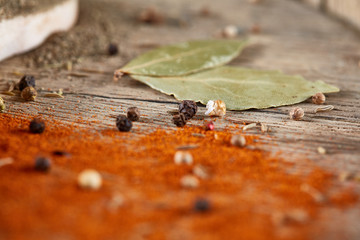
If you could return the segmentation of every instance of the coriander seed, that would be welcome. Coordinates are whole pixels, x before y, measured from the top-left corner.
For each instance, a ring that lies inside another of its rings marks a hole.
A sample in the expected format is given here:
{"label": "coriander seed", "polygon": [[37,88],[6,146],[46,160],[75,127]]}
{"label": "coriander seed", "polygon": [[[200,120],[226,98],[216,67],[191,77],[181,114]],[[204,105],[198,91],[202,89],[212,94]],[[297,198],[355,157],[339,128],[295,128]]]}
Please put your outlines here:
{"label": "coriander seed", "polygon": [[118,46],[116,44],[112,43],[111,42],[108,46],[108,55],[113,56],[118,54]]}
{"label": "coriander seed", "polygon": [[175,164],[179,165],[184,164],[191,165],[193,162],[193,157],[190,152],[186,151],[177,151],[174,156],[174,160]]}
{"label": "coriander seed", "polygon": [[212,101],[214,100],[209,100],[206,106],[207,110],[205,113],[205,115],[212,116],[218,116],[223,117],[226,113],[226,104],[222,100],[218,100]]}
{"label": "coriander seed", "polygon": [[23,91],[25,88],[30,87],[31,87],[35,88],[35,78],[33,76],[29,75],[24,75],[19,82],[18,86],[20,91]]}
{"label": "coriander seed", "polygon": [[40,134],[44,132],[45,128],[45,122],[38,118],[34,118],[30,123],[29,128],[30,132],[36,134]]}
{"label": "coriander seed", "polygon": [[197,188],[199,185],[200,184],[198,179],[194,176],[190,175],[187,175],[183,176],[180,180],[181,186],[187,188]]}
{"label": "coriander seed", "polygon": [[195,101],[189,100],[183,100],[179,105],[179,113],[185,114],[184,115],[186,120],[188,120],[192,118],[196,115],[198,108]]}
{"label": "coriander seed", "polygon": [[0,97],[0,112],[3,112],[4,111],[6,107],[3,99]]}
{"label": "coriander seed", "polygon": [[78,179],[78,184],[82,189],[95,190],[99,189],[101,187],[102,183],[102,178],[100,174],[96,170],[88,169],[86,170],[84,170],[79,174]]}
{"label": "coriander seed", "polygon": [[130,107],[129,109],[128,107],[127,114],[127,118],[132,121],[138,121],[140,117],[140,113],[137,107]]}
{"label": "coriander seed", "polygon": [[186,125],[186,119],[184,115],[185,114],[179,113],[181,114],[174,115],[173,118],[173,123],[178,127],[182,127]]}
{"label": "coriander seed", "polygon": [[50,170],[51,164],[51,160],[47,158],[43,157],[39,157],[35,159],[35,162],[34,167],[36,171],[46,172]]}
{"label": "coriander seed", "polygon": [[236,37],[239,33],[239,28],[237,26],[233,25],[229,25],[227,26],[223,29],[221,33],[224,38],[232,38]]}
{"label": "coriander seed", "polygon": [[131,130],[132,126],[132,122],[124,115],[119,115],[116,119],[116,125],[119,130],[119,131],[124,132],[129,132]]}
{"label": "coriander seed", "polygon": [[35,88],[31,87],[27,87],[21,91],[21,97],[26,101],[35,101],[35,100],[37,96],[37,92]]}
{"label": "coriander seed", "polygon": [[193,209],[197,212],[208,212],[206,211],[210,210],[211,205],[209,201],[206,199],[200,198],[195,201]]}
{"label": "coriander seed", "polygon": [[294,120],[298,121],[296,120],[301,120],[304,116],[304,110],[301,108],[293,108],[289,113],[290,119]]}
{"label": "coriander seed", "polygon": [[312,96],[312,102],[315,104],[319,105],[325,103],[326,98],[324,94],[322,93],[316,93],[316,94]]}
{"label": "coriander seed", "polygon": [[231,144],[234,146],[241,147],[245,147],[246,143],[246,140],[244,136],[240,135],[235,135],[233,136],[232,136],[231,140]]}

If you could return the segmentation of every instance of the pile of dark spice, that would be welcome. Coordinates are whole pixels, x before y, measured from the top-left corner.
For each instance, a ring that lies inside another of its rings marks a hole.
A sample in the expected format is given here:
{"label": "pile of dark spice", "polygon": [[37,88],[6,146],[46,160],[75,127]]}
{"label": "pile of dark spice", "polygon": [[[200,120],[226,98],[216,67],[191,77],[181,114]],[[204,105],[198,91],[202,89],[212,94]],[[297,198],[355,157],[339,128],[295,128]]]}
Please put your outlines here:
{"label": "pile of dark spice", "polygon": [[[0,237],[6,239],[50,239],[54,238],[79,239],[179,239],[231,239],[238,237],[242,239],[313,239],[322,235],[328,219],[322,217],[324,213],[328,213],[335,209],[351,209],[358,201],[358,196],[352,189],[339,185],[332,173],[308,163],[306,171],[294,164],[287,163],[278,156],[272,156],[266,152],[233,146],[230,142],[233,135],[242,133],[236,127],[222,131],[207,131],[201,127],[185,127],[167,131],[159,129],[138,138],[131,138],[131,132],[120,132],[114,127],[103,130],[90,130],[48,119],[43,134],[30,134],[29,125],[34,116],[16,117],[10,114],[0,114],[0,159],[8,164],[0,166]],[[85,190],[78,187],[76,178],[80,172],[89,168],[97,170],[103,178],[103,186],[98,190]],[[189,150],[193,157],[193,164],[175,164],[174,159],[178,146],[195,145],[198,147]],[[186,175],[198,180],[199,185],[191,189],[184,188],[180,182]],[[246,135],[247,145],[261,146],[261,142],[254,144],[255,136]],[[53,153],[65,151],[65,155]]]}
{"label": "pile of dark spice", "polygon": [[0,0],[0,21],[12,18],[16,16],[25,16],[29,14],[38,13],[42,11],[45,11],[57,4],[62,3],[60,2],[65,2],[65,0],[27,0]]}
{"label": "pile of dark spice", "polygon": [[116,31],[120,31],[115,26],[116,22],[121,21],[126,17],[126,11],[122,11],[122,2],[113,2],[105,4],[99,1],[89,0],[80,0],[80,10],[78,23],[68,32],[54,34],[40,47],[25,55],[25,63],[30,67],[45,67],[60,68],[68,66],[70,64],[79,62],[83,57],[95,57],[109,54],[109,44],[111,44]]}

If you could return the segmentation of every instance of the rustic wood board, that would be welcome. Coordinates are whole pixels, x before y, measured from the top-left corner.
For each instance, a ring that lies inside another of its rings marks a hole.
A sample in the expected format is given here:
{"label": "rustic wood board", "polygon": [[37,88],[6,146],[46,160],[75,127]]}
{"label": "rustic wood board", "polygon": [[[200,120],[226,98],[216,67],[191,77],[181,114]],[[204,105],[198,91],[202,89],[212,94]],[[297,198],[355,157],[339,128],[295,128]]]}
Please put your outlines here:
{"label": "rustic wood board", "polygon": [[[5,100],[10,112],[17,115],[28,113],[48,115],[69,122],[76,122],[78,118],[88,119],[92,121],[91,128],[99,129],[115,127],[113,115],[124,112],[128,106],[138,105],[144,115],[143,121],[135,125],[134,132],[141,135],[144,128],[165,127],[172,127],[170,111],[177,108],[177,101],[127,77],[116,83],[111,80],[113,71],[134,57],[151,48],[143,48],[143,44],[159,45],[195,39],[204,39],[211,38],[223,27],[229,24],[239,25],[247,29],[256,23],[260,25],[262,30],[260,34],[249,34],[251,44],[240,57],[231,63],[232,65],[263,69],[279,69],[290,74],[300,74],[311,80],[321,79],[340,88],[341,93],[328,95],[327,103],[335,106],[334,111],[315,114],[307,113],[303,121],[292,121],[288,119],[288,112],[292,106],[261,110],[252,110],[239,112],[233,111],[228,113],[226,118],[217,120],[217,128],[221,129],[234,123],[230,119],[247,122],[262,122],[268,124],[272,130],[269,134],[263,134],[258,130],[251,130],[248,134],[259,134],[263,142],[269,142],[263,147],[274,152],[282,151],[287,160],[292,161],[306,158],[317,161],[319,165],[338,170],[360,170],[359,156],[360,152],[360,80],[360,43],[358,35],[341,24],[318,13],[297,2],[289,1],[265,1],[261,4],[252,4],[247,1],[230,0],[218,1],[181,1],[181,3],[169,0],[147,1],[138,0],[127,2],[112,0],[105,3],[123,8],[133,13],[138,11],[138,6],[146,6],[155,5],[161,10],[170,14],[192,13],[191,22],[185,27],[178,27],[167,25],[156,26],[136,24],[125,13],[122,21],[117,22],[118,35],[112,37],[121,44],[121,54],[116,57],[108,57],[86,58],[72,70],[85,76],[81,77],[70,76],[70,71],[47,68],[27,68],[23,61],[22,55],[0,63],[0,90],[5,90],[9,80],[18,80],[21,73],[34,74],[38,80],[37,85],[44,88],[36,102],[25,103],[18,97],[1,95]],[[44,98],[41,94],[60,88],[64,89],[64,99]],[[204,5],[214,12],[214,16],[204,17],[195,16]],[[189,124],[193,125],[202,124],[205,107],[201,106],[198,118]],[[328,153],[324,156],[317,153],[318,146],[326,148]],[[306,109],[314,107],[310,102],[297,105]],[[88,72],[89,68],[100,72]],[[169,6],[174,6],[168,11]]]}
{"label": "rustic wood board", "polygon": [[[128,77],[124,77],[116,84],[112,79],[113,71],[141,53],[152,48],[144,48],[143,45],[159,45],[195,39],[210,39],[224,26],[234,24],[249,29],[255,24],[259,24],[262,30],[260,34],[252,34],[248,35],[251,45],[231,65],[263,69],[278,69],[290,74],[300,74],[311,80],[321,79],[340,88],[342,92],[329,95],[327,103],[335,106],[334,111],[315,114],[307,113],[303,121],[292,121],[287,118],[291,106],[261,110],[235,111],[229,112],[225,118],[216,120],[216,128],[221,129],[234,124],[233,119],[242,122],[263,122],[270,126],[272,130],[269,134],[263,134],[258,130],[251,130],[247,133],[259,135],[264,143],[263,147],[275,153],[281,151],[285,160],[298,162],[299,167],[307,158],[324,167],[337,171],[360,171],[360,135],[360,66],[360,45],[359,36],[339,23],[296,1],[280,0],[267,0],[260,4],[252,4],[245,0],[201,1],[143,0],[124,1],[108,0],[103,3],[110,8],[124,10],[124,14],[119,14],[119,20],[116,24],[118,32],[111,38],[120,44],[120,55],[113,57],[104,56],[93,58],[86,58],[79,64],[74,66],[73,72],[84,75],[73,76],[66,69],[60,70],[48,68],[28,68],[24,62],[25,56],[19,56],[0,63],[0,91],[6,90],[8,81],[17,80],[25,73],[35,75],[38,88],[43,88],[36,102],[23,102],[20,97],[1,95],[5,100],[10,113],[21,116],[25,113],[39,114],[72,123],[76,123],[97,130],[114,128],[114,115],[125,112],[127,107],[136,105],[141,109],[143,116],[141,122],[135,124],[132,136],[140,136],[145,133],[144,129],[151,129],[159,127],[173,128],[170,111],[176,109],[178,103],[173,97],[164,95]],[[336,209],[332,212],[321,213],[323,218],[334,220],[327,221],[326,232],[322,237],[328,239],[359,239],[360,234],[359,219],[360,213],[354,208],[345,212]],[[179,27],[167,24],[156,26],[136,24],[132,15],[139,11],[139,5],[144,7],[154,5],[164,12],[175,15],[190,14],[190,20],[187,27]],[[45,98],[41,95],[60,88],[64,89],[64,99]],[[201,125],[204,117],[205,107],[201,106],[197,118],[188,124]],[[215,13],[208,17],[199,17],[197,14],[204,5]],[[321,155],[316,151],[319,146],[325,147],[329,153]],[[310,102],[297,105],[306,109],[314,107]],[[91,4],[97,0],[83,0],[80,4]],[[78,119],[88,119],[91,123],[86,124]]]}
{"label": "rustic wood board", "polygon": [[360,2],[357,0],[349,0],[345,1],[341,0],[302,0],[305,2],[316,8],[317,8],[330,14],[331,15],[335,16],[340,19],[341,19],[345,22],[352,25],[358,29],[360,29]]}

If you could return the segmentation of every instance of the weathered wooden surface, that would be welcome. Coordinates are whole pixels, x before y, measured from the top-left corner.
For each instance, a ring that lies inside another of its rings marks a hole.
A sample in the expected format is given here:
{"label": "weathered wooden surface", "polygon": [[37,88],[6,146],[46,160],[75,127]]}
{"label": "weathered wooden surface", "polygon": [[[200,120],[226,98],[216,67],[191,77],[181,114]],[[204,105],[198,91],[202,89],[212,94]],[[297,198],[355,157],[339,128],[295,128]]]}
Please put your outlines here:
{"label": "weathered wooden surface", "polygon": [[310,5],[317,8],[341,19],[348,23],[349,23],[354,26],[358,29],[360,30],[360,1],[356,0],[345,0],[347,1],[341,0],[302,0]]}
{"label": "weathered wooden surface", "polygon": [[[272,132],[264,135],[257,129],[248,132],[261,135],[264,142],[270,142],[265,148],[275,152],[281,150],[286,158],[290,161],[308,158],[317,161],[319,165],[339,170],[360,170],[359,156],[360,152],[360,66],[360,41],[356,34],[344,28],[341,24],[318,13],[295,1],[265,1],[261,4],[252,4],[247,1],[230,0],[216,1],[192,1],[188,0],[179,2],[170,0],[146,1],[122,1],[110,0],[103,4],[127,10],[117,24],[118,34],[113,38],[121,44],[121,54],[116,57],[103,57],[85,59],[81,64],[75,66],[73,72],[84,74],[83,77],[70,76],[67,70],[56,71],[51,69],[42,69],[26,68],[21,56],[15,57],[0,64],[0,90],[6,90],[8,80],[19,80],[19,73],[34,74],[38,80],[38,86],[46,89],[42,92],[36,102],[25,103],[18,97],[1,95],[6,101],[9,110],[14,114],[31,113],[46,115],[69,122],[76,122],[78,118],[93,120],[92,129],[114,128],[114,115],[124,112],[128,106],[138,105],[144,115],[143,121],[135,125],[134,132],[140,134],[145,127],[173,126],[168,111],[177,108],[177,101],[127,77],[116,83],[112,81],[112,71],[149,48],[140,47],[145,44],[156,45],[172,43],[194,39],[203,39],[212,38],[220,29],[229,24],[239,25],[247,29],[256,23],[260,25],[262,30],[260,34],[249,34],[251,44],[240,57],[233,61],[232,65],[263,69],[279,69],[290,74],[300,74],[311,80],[321,79],[340,88],[342,92],[328,96],[327,103],[335,106],[334,111],[315,114],[307,113],[303,121],[292,121],[288,119],[288,112],[292,106],[261,110],[254,110],[239,112],[229,112],[226,118],[217,121],[217,127],[222,128],[234,123],[230,119],[249,122],[262,122],[271,126]],[[134,25],[130,16],[138,10],[138,6],[149,6],[154,5],[168,14],[178,14],[187,13],[191,16],[188,27],[180,27],[165,25],[156,26],[146,25]],[[64,89],[64,99],[44,98],[42,94],[60,88]],[[204,5],[216,14],[205,18],[197,16],[198,12]],[[198,120],[191,121],[191,125],[201,125],[205,108],[201,105]],[[297,105],[307,110],[315,106],[308,102]],[[327,154],[322,156],[316,151],[319,146],[326,148]],[[101,72],[89,72],[88,69],[101,70]]]}

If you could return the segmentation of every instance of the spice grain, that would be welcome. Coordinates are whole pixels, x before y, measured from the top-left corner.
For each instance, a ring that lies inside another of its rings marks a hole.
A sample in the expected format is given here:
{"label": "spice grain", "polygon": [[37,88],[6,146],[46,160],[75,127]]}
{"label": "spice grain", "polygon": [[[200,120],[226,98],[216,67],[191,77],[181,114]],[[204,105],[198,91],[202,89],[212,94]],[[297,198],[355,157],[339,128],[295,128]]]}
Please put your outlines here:
{"label": "spice grain", "polygon": [[180,113],[178,114],[173,116],[173,123],[178,127],[183,127],[186,125],[186,121],[187,122],[185,117],[184,114]]}
{"label": "spice grain", "polygon": [[35,162],[34,167],[36,171],[46,172],[50,170],[51,164],[51,160],[47,158],[43,157],[39,157],[35,159]]}
{"label": "spice grain", "polygon": [[26,88],[28,87],[32,87],[35,88],[36,84],[35,85],[35,80],[34,76],[28,75],[24,75],[20,80],[18,84],[18,87],[20,91],[22,91]]}
{"label": "spice grain", "polygon": [[28,87],[24,88],[21,92],[21,97],[26,101],[35,101],[35,100],[37,96],[37,92],[35,88],[31,87]]}
{"label": "spice grain", "polygon": [[132,107],[128,108],[127,112],[127,116],[129,120],[134,121],[138,121],[140,118],[140,113],[137,107]]}
{"label": "spice grain", "polygon": [[184,115],[186,120],[188,120],[192,118],[196,115],[198,108],[195,102],[191,100],[183,100],[179,105],[179,113],[185,114]]}
{"label": "spice grain", "polygon": [[45,128],[45,122],[42,120],[38,118],[35,118],[30,122],[29,127],[30,132],[36,134],[40,134],[44,132]]}
{"label": "spice grain", "polygon": [[289,113],[289,115],[290,119],[295,120],[297,121],[302,119],[304,116],[304,110],[301,108],[293,108]]}
{"label": "spice grain", "polygon": [[124,115],[119,115],[116,119],[116,125],[119,131],[124,132],[129,132],[131,130],[132,126],[132,122]]}
{"label": "spice grain", "polygon": [[322,93],[316,93],[316,94],[312,96],[312,101],[314,104],[318,104],[319,105],[325,103],[326,98],[324,94]]}

